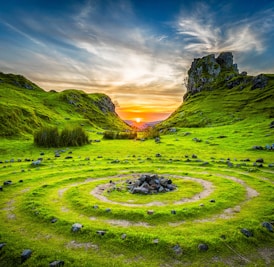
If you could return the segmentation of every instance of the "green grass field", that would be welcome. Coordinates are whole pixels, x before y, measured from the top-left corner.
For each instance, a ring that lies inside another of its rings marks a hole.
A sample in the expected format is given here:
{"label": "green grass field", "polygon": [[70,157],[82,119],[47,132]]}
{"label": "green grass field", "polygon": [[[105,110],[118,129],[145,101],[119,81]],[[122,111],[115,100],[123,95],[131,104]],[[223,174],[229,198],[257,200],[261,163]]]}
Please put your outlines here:
{"label": "green grass field", "polygon": [[[274,262],[274,234],[263,227],[262,222],[274,222],[274,168],[268,165],[274,163],[273,151],[251,149],[256,145],[264,146],[273,143],[273,132],[267,120],[256,123],[241,121],[232,125],[203,128],[177,128],[176,132],[163,135],[159,144],[151,140],[144,141],[126,140],[102,140],[102,136],[93,131],[88,132],[91,140],[100,139],[102,142],[93,142],[89,145],[78,147],[60,148],[60,157],[55,157],[56,149],[35,148],[32,139],[0,139],[0,184],[11,179],[12,185],[3,185],[0,194],[0,243],[6,243],[0,251],[0,266],[47,266],[55,260],[63,260],[67,266],[272,266]],[[157,195],[134,195],[127,192],[100,190],[108,185],[111,180],[118,185],[129,179],[136,179],[143,173],[157,174],[172,179],[177,186],[175,191]],[[23,249],[32,249],[32,256],[21,264],[20,257]],[[81,223],[84,227],[77,232],[72,232],[71,228],[74,223]],[[248,238],[240,232],[244,227],[254,235]],[[261,157],[264,161],[263,167],[254,166],[254,162]],[[207,244],[208,250],[203,252],[198,248],[199,244]],[[32,160],[43,159],[39,166],[32,166]],[[202,139],[201,143],[192,140],[195,138]],[[105,231],[103,236],[96,231]]]}

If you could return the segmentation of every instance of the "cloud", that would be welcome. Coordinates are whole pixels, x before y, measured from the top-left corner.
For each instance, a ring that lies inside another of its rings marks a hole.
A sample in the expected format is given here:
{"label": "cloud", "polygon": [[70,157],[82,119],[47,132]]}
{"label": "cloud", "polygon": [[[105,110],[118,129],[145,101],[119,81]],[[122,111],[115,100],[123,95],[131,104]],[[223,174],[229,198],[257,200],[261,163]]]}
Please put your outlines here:
{"label": "cloud", "polygon": [[182,13],[177,23],[177,33],[183,37],[185,51],[202,54],[207,53],[218,53],[223,51],[244,52],[248,52],[252,51],[257,53],[261,53],[266,49],[265,34],[273,29],[273,20],[274,14],[272,9],[261,12],[246,19],[237,18],[237,20],[223,21],[219,18],[223,15],[219,12],[210,10],[208,6],[204,4],[200,4],[195,11],[190,14]]}

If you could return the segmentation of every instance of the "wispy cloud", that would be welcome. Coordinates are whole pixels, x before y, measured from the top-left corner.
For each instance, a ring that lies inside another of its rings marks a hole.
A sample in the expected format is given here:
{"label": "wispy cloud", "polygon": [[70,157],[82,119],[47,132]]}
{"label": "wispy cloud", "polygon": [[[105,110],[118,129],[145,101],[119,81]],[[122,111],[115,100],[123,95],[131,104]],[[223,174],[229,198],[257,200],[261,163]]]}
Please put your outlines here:
{"label": "wispy cloud", "polygon": [[252,16],[247,19],[230,20],[230,22],[220,22],[220,17],[217,20],[218,12],[213,12],[206,4],[200,4],[195,11],[190,14],[182,13],[177,24],[177,30],[178,34],[183,36],[185,46],[184,48],[188,51],[198,53],[218,53],[223,51],[246,52],[252,51],[257,53],[261,53],[266,49],[265,36],[266,33],[273,29],[273,23],[274,13],[272,9],[267,10],[258,14]]}

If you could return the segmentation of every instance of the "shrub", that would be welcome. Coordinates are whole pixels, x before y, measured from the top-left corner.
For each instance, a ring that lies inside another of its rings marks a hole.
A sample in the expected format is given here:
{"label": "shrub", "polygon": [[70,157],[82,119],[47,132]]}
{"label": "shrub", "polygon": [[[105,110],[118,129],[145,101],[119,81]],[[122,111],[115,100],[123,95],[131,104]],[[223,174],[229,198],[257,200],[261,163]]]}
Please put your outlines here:
{"label": "shrub", "polygon": [[39,146],[48,147],[58,147],[59,145],[59,133],[57,127],[43,127],[35,133],[34,134],[34,143]]}
{"label": "shrub", "polygon": [[62,130],[61,134],[59,134],[57,127],[43,127],[34,134],[34,143],[39,146],[48,147],[72,146],[81,146],[86,144],[89,143],[88,138],[88,136],[84,130],[80,127],[70,128],[66,128]]}
{"label": "shrub", "polygon": [[84,145],[88,143],[88,137],[85,131],[80,127],[76,127],[71,129],[67,128],[63,129],[60,136],[60,145],[63,146],[80,146]]}
{"label": "shrub", "polygon": [[106,139],[110,140],[119,139],[133,139],[137,138],[137,132],[132,132],[134,131],[128,132],[123,132],[109,131],[105,131],[104,134],[103,138]]}

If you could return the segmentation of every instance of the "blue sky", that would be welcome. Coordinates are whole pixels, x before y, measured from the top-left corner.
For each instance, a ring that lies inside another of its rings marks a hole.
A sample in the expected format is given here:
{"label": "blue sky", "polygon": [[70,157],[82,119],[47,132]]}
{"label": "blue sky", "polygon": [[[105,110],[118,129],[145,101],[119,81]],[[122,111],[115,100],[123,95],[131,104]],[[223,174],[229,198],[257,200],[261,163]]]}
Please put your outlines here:
{"label": "blue sky", "polygon": [[238,64],[239,69],[253,75],[261,73],[274,73],[274,1],[265,0],[257,1],[220,1],[210,0],[206,1],[162,0],[60,0],[56,1],[42,0],[10,0],[1,2],[0,17],[0,71],[22,74],[47,90],[81,89],[89,93],[100,92],[108,94],[116,104],[118,113],[125,119],[139,117],[150,120],[155,120],[165,118],[182,103],[182,98],[185,91],[184,79],[193,59],[213,53],[217,54],[223,51],[231,51],[234,55],[234,62]]}

